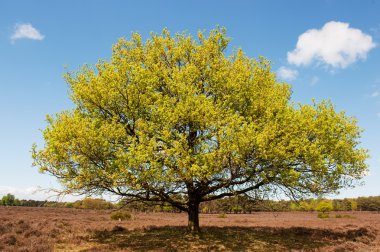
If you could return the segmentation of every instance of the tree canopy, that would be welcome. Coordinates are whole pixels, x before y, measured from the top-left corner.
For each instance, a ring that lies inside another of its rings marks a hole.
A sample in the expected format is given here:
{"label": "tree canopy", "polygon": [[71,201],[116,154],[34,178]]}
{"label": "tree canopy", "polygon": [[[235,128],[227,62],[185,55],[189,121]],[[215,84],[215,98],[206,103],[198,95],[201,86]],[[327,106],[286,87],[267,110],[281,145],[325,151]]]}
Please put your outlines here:
{"label": "tree canopy", "polygon": [[91,194],[113,193],[132,201],[166,202],[179,209],[189,213],[189,229],[196,232],[199,228],[198,215],[200,202],[241,194],[258,195],[280,189],[292,197],[316,195],[338,191],[364,176],[367,170],[365,162],[367,151],[359,147],[360,130],[355,119],[337,111],[330,101],[314,102],[304,105],[291,102],[291,89],[289,84],[278,82],[266,58],[251,59],[240,49],[234,51],[231,56],[225,56],[229,40],[224,29],[216,28],[207,35],[200,31],[196,39],[185,33],[171,35],[165,28],[161,34],[152,34],[144,43],[139,33],[133,33],[131,40],[121,39],[113,46],[111,60],[101,60],[94,66],[84,66],[80,70],[66,73],[65,79],[69,85],[71,98],[75,105],[73,109],[47,117],[48,127],[42,132],[46,144],[41,148],[33,147],[34,164],[43,172],[57,177],[67,192]]}
{"label": "tree canopy", "polygon": [[15,197],[15,196],[9,193],[8,194],[3,196],[0,202],[2,203],[0,205],[10,206],[15,205],[16,198]]}

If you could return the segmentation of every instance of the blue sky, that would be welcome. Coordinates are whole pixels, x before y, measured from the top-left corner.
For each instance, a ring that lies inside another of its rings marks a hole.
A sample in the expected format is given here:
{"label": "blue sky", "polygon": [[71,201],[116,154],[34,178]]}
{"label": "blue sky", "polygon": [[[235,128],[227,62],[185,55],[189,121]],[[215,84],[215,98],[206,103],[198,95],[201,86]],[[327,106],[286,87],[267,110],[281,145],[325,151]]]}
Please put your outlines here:
{"label": "blue sky", "polygon": [[54,177],[37,173],[37,168],[31,166],[30,148],[33,143],[43,144],[40,131],[45,125],[45,115],[55,113],[72,107],[68,94],[68,88],[62,77],[66,66],[72,71],[84,64],[94,64],[99,59],[110,58],[111,46],[121,37],[129,38],[133,31],[140,32],[146,39],[151,31],[159,32],[166,26],[172,33],[185,31],[192,34],[204,29],[209,30],[218,25],[226,27],[228,36],[232,38],[229,50],[240,47],[251,57],[265,56],[271,60],[273,69],[278,73],[278,79],[290,83],[293,88],[293,100],[308,104],[313,97],[317,100],[330,99],[336,104],[338,110],[345,110],[348,114],[356,117],[364,131],[362,138],[362,147],[369,149],[371,157],[368,161],[371,173],[364,179],[365,185],[342,192],[338,197],[355,197],[363,195],[380,195],[380,132],[380,8],[380,1],[372,0],[355,1],[351,0],[299,1],[224,1],[220,0],[198,1],[88,1],[0,1],[0,113],[1,117],[0,144],[0,195],[10,192],[21,198],[44,198],[42,192],[31,194],[38,187],[46,188],[58,186]]}

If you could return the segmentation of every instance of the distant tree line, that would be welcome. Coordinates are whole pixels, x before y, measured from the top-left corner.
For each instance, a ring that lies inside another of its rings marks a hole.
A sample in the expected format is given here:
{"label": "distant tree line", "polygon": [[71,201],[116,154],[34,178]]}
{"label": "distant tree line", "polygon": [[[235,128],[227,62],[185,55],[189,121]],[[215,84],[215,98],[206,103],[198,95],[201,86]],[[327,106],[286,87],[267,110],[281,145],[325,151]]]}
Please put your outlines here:
{"label": "distant tree line", "polygon": [[74,202],[47,201],[18,199],[13,195],[8,193],[7,195],[3,196],[0,200],[0,205],[7,206],[15,206],[38,207],[48,207],[67,208],[90,209],[98,209],[96,210],[105,209],[111,209],[116,208],[115,204],[114,204],[103,199],[86,198],[82,200],[78,200]]}
{"label": "distant tree line", "polygon": [[[293,211],[380,211],[380,196],[360,197],[356,198],[334,199],[307,199],[296,202],[287,200],[253,200],[244,196],[236,196],[207,202],[203,202],[200,207],[201,213],[235,213],[270,212]],[[93,209],[100,210],[124,208],[130,211],[137,212],[180,212],[167,203],[161,204],[152,204],[140,202],[127,202],[121,201],[114,203],[102,199],[94,198],[87,198],[73,202],[42,201],[18,199],[13,195],[8,193],[1,198],[0,205],[7,206],[49,207],[85,209]]]}

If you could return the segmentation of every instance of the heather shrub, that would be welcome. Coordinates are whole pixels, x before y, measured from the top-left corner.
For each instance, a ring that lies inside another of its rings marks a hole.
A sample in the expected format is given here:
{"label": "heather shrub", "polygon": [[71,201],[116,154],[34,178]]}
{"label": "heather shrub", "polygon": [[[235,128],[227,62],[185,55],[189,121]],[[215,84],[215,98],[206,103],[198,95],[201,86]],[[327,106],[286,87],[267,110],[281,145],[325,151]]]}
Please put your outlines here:
{"label": "heather shrub", "polygon": [[336,213],[335,218],[354,218],[350,215],[344,214],[337,214]]}
{"label": "heather shrub", "polygon": [[226,214],[224,213],[220,213],[220,215],[219,213],[217,217],[220,218],[227,218]]}
{"label": "heather shrub", "polygon": [[330,217],[328,213],[325,213],[321,212],[319,213],[318,214],[318,218],[325,219]]}
{"label": "heather shrub", "polygon": [[120,211],[116,211],[111,214],[111,219],[114,220],[120,220],[118,221],[124,220],[128,220],[132,219],[132,216],[130,212],[126,211],[118,210]]}

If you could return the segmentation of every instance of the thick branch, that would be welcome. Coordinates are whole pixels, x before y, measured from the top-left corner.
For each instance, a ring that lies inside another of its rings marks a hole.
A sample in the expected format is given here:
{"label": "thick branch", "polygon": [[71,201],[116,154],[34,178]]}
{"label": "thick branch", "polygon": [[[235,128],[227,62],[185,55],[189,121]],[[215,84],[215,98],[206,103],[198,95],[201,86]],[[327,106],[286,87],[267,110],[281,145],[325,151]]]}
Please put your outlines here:
{"label": "thick branch", "polygon": [[211,201],[217,199],[223,198],[224,197],[237,195],[245,193],[249,191],[257,189],[262,186],[268,183],[267,182],[263,180],[261,181],[255,185],[244,189],[231,192],[222,193],[217,195],[213,195],[208,197],[202,198],[201,202],[207,201]]}

